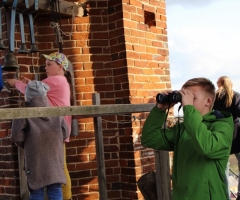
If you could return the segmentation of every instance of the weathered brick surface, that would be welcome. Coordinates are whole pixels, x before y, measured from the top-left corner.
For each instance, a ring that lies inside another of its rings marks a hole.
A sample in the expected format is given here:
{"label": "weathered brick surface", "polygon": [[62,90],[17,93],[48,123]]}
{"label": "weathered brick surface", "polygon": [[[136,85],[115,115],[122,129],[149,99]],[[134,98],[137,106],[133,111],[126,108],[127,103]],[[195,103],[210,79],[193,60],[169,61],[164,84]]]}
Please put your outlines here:
{"label": "weathered brick surface", "polygon": [[[168,55],[166,13],[164,0],[89,0],[86,5],[89,12],[89,16],[76,18],[64,17],[61,22],[63,32],[68,34],[63,36],[63,51],[72,63],[74,68],[74,73],[77,105],[92,105],[92,92],[100,93],[101,104],[130,104],[155,102],[154,98],[157,93],[171,87]],[[124,115],[108,116],[102,118],[105,163],[106,169],[107,189],[108,199],[143,199],[142,195],[137,188],[137,181],[141,175],[155,169],[153,151],[142,147],[140,143],[142,125],[147,113],[136,113],[131,115]],[[89,200],[99,199],[96,156],[93,121],[91,118],[79,119],[80,136],[71,137],[71,141],[67,144],[67,161],[72,183],[73,200]],[[50,26],[50,15],[39,15],[34,19],[36,42],[40,53],[20,54],[16,53],[21,42],[19,23],[17,19],[15,39],[16,39],[15,55],[20,68],[20,74],[33,80],[34,76],[31,66],[44,66],[44,60],[38,58],[43,53],[50,53],[59,49],[54,31]],[[11,122],[0,122],[0,198],[11,199],[20,199],[19,174],[17,152],[17,147],[10,141],[9,136],[11,129]],[[0,107],[18,107],[23,96],[18,97],[18,92],[14,90],[10,93],[4,90],[0,96]],[[3,16],[3,42],[8,46],[6,22],[5,16]],[[30,48],[30,36],[26,19],[25,21],[25,32],[27,48]],[[15,77],[15,72],[3,73],[4,78],[11,78]],[[0,50],[0,61],[2,62],[7,51]],[[40,69],[40,79],[45,78],[44,67]]]}

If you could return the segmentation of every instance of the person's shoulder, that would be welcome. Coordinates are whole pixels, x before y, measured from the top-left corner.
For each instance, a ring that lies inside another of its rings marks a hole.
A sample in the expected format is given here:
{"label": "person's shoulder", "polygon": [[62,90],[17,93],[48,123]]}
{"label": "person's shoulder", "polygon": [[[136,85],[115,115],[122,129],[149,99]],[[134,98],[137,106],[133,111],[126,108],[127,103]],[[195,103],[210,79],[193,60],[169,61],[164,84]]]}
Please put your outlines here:
{"label": "person's shoulder", "polygon": [[59,76],[55,75],[57,76],[48,76],[45,80],[44,78],[44,82],[46,80],[60,80],[61,81],[66,80],[66,77],[64,76]]}
{"label": "person's shoulder", "polygon": [[240,93],[236,91],[234,91],[234,96],[240,96]]}
{"label": "person's shoulder", "polygon": [[67,83],[66,77],[64,76],[51,76],[47,77],[47,78],[42,81],[50,86],[53,85],[57,85],[62,84],[60,85]]}
{"label": "person's shoulder", "polygon": [[239,102],[240,98],[240,93],[235,91],[234,90],[233,101],[235,101]]}

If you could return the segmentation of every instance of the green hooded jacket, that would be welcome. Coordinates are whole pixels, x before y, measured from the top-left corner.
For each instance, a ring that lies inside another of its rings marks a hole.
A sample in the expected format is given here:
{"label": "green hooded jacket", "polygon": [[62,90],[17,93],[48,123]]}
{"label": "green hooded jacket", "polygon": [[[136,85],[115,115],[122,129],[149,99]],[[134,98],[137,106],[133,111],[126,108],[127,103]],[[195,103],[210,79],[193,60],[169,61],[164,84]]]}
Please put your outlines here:
{"label": "green hooded jacket", "polygon": [[217,111],[212,111],[203,116],[191,105],[187,105],[183,107],[184,117],[184,122],[176,125],[169,129],[164,129],[163,126],[166,116],[166,112],[155,107],[151,111],[144,124],[142,134],[141,142],[143,146],[159,150],[174,151],[173,162],[172,180],[173,186],[173,191],[172,200],[228,200],[227,188],[225,182],[225,170],[229,157],[232,141],[234,123],[231,114]]}

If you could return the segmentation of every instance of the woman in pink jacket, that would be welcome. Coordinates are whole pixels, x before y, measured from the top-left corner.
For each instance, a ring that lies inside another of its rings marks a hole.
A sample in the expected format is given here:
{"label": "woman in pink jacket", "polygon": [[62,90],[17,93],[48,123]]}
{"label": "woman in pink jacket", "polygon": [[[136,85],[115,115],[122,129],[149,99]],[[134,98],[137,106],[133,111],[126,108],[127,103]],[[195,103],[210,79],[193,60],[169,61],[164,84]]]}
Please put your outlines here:
{"label": "woman in pink jacket", "polygon": [[[47,94],[48,99],[51,106],[70,106],[72,103],[72,92],[73,88],[71,78],[72,80],[71,74],[68,70],[69,65],[67,57],[63,54],[58,52],[54,52],[49,55],[44,54],[42,55],[46,60],[46,64],[45,71],[46,69],[47,78],[41,81],[47,84],[50,88]],[[72,199],[71,186],[71,182],[69,174],[66,163],[66,148],[64,143],[64,170],[66,177],[66,185],[62,186],[63,195],[63,199]],[[26,85],[29,79],[23,77],[22,81],[15,79],[8,79],[7,81],[11,87],[14,87],[24,94]],[[69,142],[69,138],[71,130],[71,124],[72,116],[64,116],[65,120],[67,124],[69,130],[69,134],[65,142]]]}

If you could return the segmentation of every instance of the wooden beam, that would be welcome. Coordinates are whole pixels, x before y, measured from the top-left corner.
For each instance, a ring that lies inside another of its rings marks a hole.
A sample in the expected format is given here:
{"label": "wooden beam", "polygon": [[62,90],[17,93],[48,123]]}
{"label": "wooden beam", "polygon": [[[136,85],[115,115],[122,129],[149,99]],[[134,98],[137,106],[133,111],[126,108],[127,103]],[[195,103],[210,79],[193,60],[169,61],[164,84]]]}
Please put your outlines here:
{"label": "wooden beam", "polygon": [[[78,17],[82,17],[83,15],[83,9],[80,3],[74,2],[70,2],[62,0],[58,0],[60,1],[60,12],[61,14],[69,16],[69,17],[73,15],[73,14]],[[50,5],[48,4],[48,0],[38,0],[38,11],[36,12],[46,11],[44,12],[49,12],[50,10]],[[25,4],[25,0],[19,0],[17,6],[18,9],[24,9],[26,8]],[[29,10],[33,11],[34,9],[34,1],[36,0],[28,0],[29,4]],[[7,5],[10,9],[13,1],[14,0],[7,0]]]}
{"label": "wooden beam", "polygon": [[24,169],[24,150],[20,147],[18,147],[18,164],[19,174],[20,190],[20,196],[22,200],[28,200],[29,198],[29,192],[27,183],[27,179]]}
{"label": "wooden beam", "polygon": [[[107,190],[106,171],[105,167],[104,148],[103,136],[102,125],[102,118],[100,117],[94,117],[94,127],[95,139],[95,143],[97,159],[97,168],[98,180],[99,196],[99,200],[106,200],[108,199]],[[94,93],[92,96],[92,100],[94,105],[100,105],[100,94],[98,93]]]}
{"label": "wooden beam", "polygon": [[171,187],[170,182],[171,184],[170,173],[169,154],[169,152],[167,151],[160,151],[156,150],[154,151],[155,157],[155,161],[156,177],[157,195],[157,200],[163,200],[161,199],[167,200],[171,200]]}
{"label": "wooden beam", "polygon": [[150,103],[152,104],[122,104],[104,105],[82,106],[77,106],[55,107],[44,107],[22,108],[1,108],[0,111],[0,121],[15,119],[25,118],[46,117],[55,116],[59,116],[72,115],[73,117],[74,118],[93,117],[112,115],[127,113],[131,114],[132,113],[149,112],[156,104]]}

